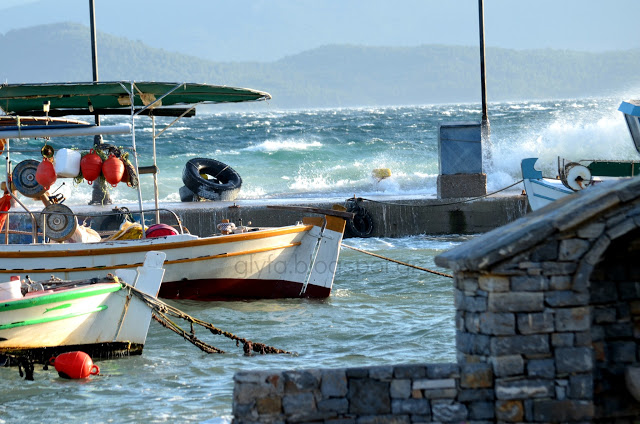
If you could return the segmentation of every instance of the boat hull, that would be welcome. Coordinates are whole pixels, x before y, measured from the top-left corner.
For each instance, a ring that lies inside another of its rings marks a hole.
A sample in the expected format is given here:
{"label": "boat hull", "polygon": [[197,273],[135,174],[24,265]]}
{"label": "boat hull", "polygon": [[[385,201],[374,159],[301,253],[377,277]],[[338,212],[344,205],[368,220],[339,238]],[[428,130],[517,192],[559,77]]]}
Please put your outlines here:
{"label": "boat hull", "polygon": [[[47,356],[65,351],[78,350],[89,351],[99,358],[141,353],[145,342],[151,318],[151,308],[118,282],[102,282],[73,288],[65,288],[28,293],[25,297],[0,301],[0,354],[13,354],[26,355],[39,361]],[[115,275],[144,293],[157,297],[163,274],[161,266],[165,254],[160,254],[135,270],[117,270]]]}
{"label": "boat hull", "polygon": [[326,216],[326,225],[322,218],[307,220],[307,224],[296,225],[229,235],[200,238],[192,235],[179,235],[149,239],[91,243],[7,245],[0,250],[0,281],[8,281],[11,275],[28,275],[33,279],[45,279],[54,274],[64,279],[78,279],[105,275],[119,268],[132,268],[140,265],[147,251],[152,250],[166,252],[165,273],[159,297],[178,299],[192,299],[209,300],[247,298],[326,297],[330,295],[336,268],[345,223],[344,219]]}
{"label": "boat hull", "polygon": [[325,298],[330,296],[331,288],[309,285],[305,292],[301,294],[301,284],[297,282],[278,280],[254,279],[200,279],[187,281],[171,282],[166,282],[162,284],[159,296],[168,299],[184,299],[214,301],[218,300],[255,298],[268,299],[305,297],[306,298]]}
{"label": "boat hull", "polygon": [[537,158],[529,158],[522,160],[521,165],[524,186],[528,201],[530,206],[533,211],[537,210],[561,198],[574,193],[573,191],[568,188],[558,179],[543,178],[541,172],[534,169]]}

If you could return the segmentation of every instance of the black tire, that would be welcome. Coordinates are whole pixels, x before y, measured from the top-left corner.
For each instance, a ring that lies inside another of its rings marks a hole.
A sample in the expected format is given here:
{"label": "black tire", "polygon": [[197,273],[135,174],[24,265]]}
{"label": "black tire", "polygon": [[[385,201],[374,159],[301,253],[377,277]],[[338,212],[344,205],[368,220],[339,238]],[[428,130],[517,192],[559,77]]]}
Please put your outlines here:
{"label": "black tire", "polygon": [[[235,200],[242,185],[242,180],[239,174],[229,166],[217,160],[204,158],[195,158],[188,161],[185,165],[182,176],[183,182],[188,189],[201,198],[211,200],[230,201]],[[205,179],[199,174],[206,174],[212,177],[211,179]]]}
{"label": "black tire", "polygon": [[353,237],[367,238],[372,236],[374,225],[372,215],[364,208],[356,205],[348,207],[347,211],[355,213],[354,219],[346,221],[346,235]]}
{"label": "black tire", "polygon": [[200,200],[197,195],[194,194],[190,189],[185,186],[181,186],[179,190],[179,194],[182,202],[196,202],[200,201]]}

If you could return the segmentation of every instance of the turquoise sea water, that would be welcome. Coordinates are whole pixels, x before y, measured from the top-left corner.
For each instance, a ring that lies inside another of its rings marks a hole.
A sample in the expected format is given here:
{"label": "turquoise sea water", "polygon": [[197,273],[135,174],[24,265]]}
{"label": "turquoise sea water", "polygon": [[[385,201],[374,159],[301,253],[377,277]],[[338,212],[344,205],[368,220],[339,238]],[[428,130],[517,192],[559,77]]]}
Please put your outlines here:
{"label": "turquoise sea water", "polygon": [[[438,170],[437,128],[440,122],[480,120],[480,106],[470,104],[280,111],[263,102],[252,106],[248,113],[239,105],[231,112],[217,112],[214,106],[199,111],[195,117],[182,119],[158,138],[159,194],[162,201],[180,201],[178,190],[182,185],[182,171],[186,162],[193,157],[214,158],[229,165],[241,175],[243,183],[238,199],[312,198],[384,195],[389,196],[435,196]],[[595,99],[503,103],[490,105],[491,144],[484,147],[489,160],[484,165],[490,191],[500,189],[520,179],[520,160],[526,157],[539,157],[538,166],[548,176],[556,176],[557,156],[571,160],[588,159],[634,159],[639,155],[633,148],[621,113],[616,110],[622,98],[599,98]],[[53,187],[68,198],[66,205],[87,204],[91,197],[91,188],[86,182],[76,186],[71,179],[59,179]],[[151,124],[147,117],[136,119],[136,139],[141,165],[151,164]],[[137,191],[120,184],[110,192],[114,202],[131,202],[137,200]],[[63,142],[82,149],[91,148],[92,138],[50,140],[53,148],[68,147]],[[141,178],[143,199],[153,200],[152,177],[144,174]],[[390,168],[392,177],[379,182],[371,176],[373,168]],[[128,148],[131,144],[130,136],[110,136],[104,141]],[[103,124],[129,122],[127,117],[104,117]],[[159,132],[172,118],[156,118],[156,127]],[[12,160],[15,165],[27,156],[14,154]],[[31,140],[29,145],[40,148],[43,141]]]}
{"label": "turquoise sea water", "polygon": [[[407,268],[342,248],[332,296],[324,300],[276,300],[225,302],[177,302],[171,303],[190,314],[246,338],[296,352],[292,355],[244,356],[235,344],[197,330],[204,340],[229,352],[221,355],[205,354],[153,321],[143,355],[100,362],[101,374],[84,381],[61,380],[54,371],[37,368],[34,382],[21,380],[16,369],[0,368],[0,423],[112,422],[116,423],[161,422],[226,422],[230,420],[234,371],[249,369],[280,369],[322,367],[346,367],[403,363],[455,361],[453,289],[449,278]],[[480,108],[472,104],[289,111],[278,111],[265,104],[246,112],[202,113],[171,128],[158,141],[160,196],[164,201],[177,201],[183,165],[190,157],[211,157],[231,165],[245,180],[239,200],[368,196],[434,196],[436,192],[438,122],[479,120]],[[618,108],[621,98],[491,104],[490,108],[491,130],[490,162],[486,163],[489,192],[520,180],[520,159],[540,156],[538,166],[547,175],[554,175],[558,156],[570,159],[638,159]],[[447,272],[434,266],[434,256],[472,237],[455,235],[435,237],[425,235],[394,239],[347,239],[349,245],[420,266]],[[141,119],[135,126],[142,166],[149,164],[150,126]],[[70,190],[66,205],[86,204],[92,191],[86,183],[75,188],[69,179],[60,190]],[[115,203],[135,200],[135,191],[120,186],[110,192]],[[392,177],[379,183],[370,176],[372,168],[391,168]],[[151,177],[142,175],[144,199],[151,200]],[[71,140],[78,147],[87,147],[91,140]],[[109,142],[126,146],[125,138],[110,138]],[[120,118],[108,117],[106,123],[124,122]],[[29,141],[34,148],[40,146],[40,141]],[[55,148],[63,147],[55,140],[50,141]],[[25,156],[12,155],[16,163]]]}

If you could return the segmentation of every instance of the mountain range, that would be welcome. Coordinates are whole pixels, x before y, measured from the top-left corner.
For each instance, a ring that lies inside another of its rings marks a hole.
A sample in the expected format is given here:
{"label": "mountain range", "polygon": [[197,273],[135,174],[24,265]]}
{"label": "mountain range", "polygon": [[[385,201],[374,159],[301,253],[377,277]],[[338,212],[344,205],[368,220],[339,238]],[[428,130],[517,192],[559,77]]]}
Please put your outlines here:
{"label": "mountain range", "polygon": [[[269,62],[217,62],[150,47],[141,42],[98,32],[99,79],[103,81],[123,80],[192,82],[247,87],[269,92],[273,95],[272,106],[282,108],[336,107],[449,103],[480,103],[480,59],[478,46],[426,45],[414,47],[373,47],[354,45],[327,45]],[[640,49],[605,52],[587,52],[553,49],[521,50],[486,48],[487,89],[489,101],[585,97],[633,94],[640,86],[636,73],[640,60]],[[3,58],[0,74],[0,81],[10,83],[88,81],[92,79],[90,36],[89,28],[80,24],[65,23],[36,26],[10,31],[0,36],[0,54]]]}

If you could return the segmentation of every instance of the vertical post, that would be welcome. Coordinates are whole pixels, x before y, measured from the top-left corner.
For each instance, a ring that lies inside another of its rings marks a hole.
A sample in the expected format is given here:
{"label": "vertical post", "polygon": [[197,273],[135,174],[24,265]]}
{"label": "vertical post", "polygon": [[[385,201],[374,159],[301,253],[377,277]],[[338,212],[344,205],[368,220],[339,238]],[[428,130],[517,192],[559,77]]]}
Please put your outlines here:
{"label": "vertical post", "polygon": [[[159,195],[158,188],[157,176],[157,172],[153,172],[154,190],[154,197],[156,213],[156,224],[160,224],[160,215],[158,199]],[[152,135],[153,157],[153,165],[155,170],[157,171],[157,166],[156,143],[156,136],[155,117],[152,113],[151,117],[152,121]]]}
{"label": "vertical post", "polygon": [[483,144],[485,144],[483,151],[483,155],[490,163],[490,125],[488,115],[487,104],[486,81],[485,53],[484,20],[484,5],[483,7],[484,0],[478,0],[479,20],[480,61],[481,79],[482,112],[481,127],[481,135]]}
{"label": "vertical post", "polygon": [[[96,35],[95,12],[95,7],[94,0],[89,0],[90,16],[91,38],[92,65],[93,75],[93,81],[98,83],[98,73],[97,50]],[[95,121],[96,125],[100,125],[100,117],[96,112],[95,117]],[[99,135],[95,137],[100,137]]]}
{"label": "vertical post", "polygon": [[[97,43],[96,38],[95,7],[94,0],[89,0],[90,18],[91,45],[92,57],[93,81],[98,83]],[[96,204],[103,205],[112,203],[108,191],[107,185],[103,178],[98,178],[98,179],[93,186],[92,198],[89,204]],[[94,146],[99,147],[102,143],[102,136],[99,134],[94,136]],[[96,125],[100,125],[100,117],[97,112],[94,116]]]}

